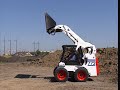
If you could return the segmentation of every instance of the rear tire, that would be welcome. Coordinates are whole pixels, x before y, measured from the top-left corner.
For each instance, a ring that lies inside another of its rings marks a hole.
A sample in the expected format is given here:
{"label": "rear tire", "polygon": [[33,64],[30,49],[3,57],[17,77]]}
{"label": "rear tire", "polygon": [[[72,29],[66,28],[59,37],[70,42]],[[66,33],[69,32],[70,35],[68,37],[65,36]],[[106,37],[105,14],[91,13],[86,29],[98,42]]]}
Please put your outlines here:
{"label": "rear tire", "polygon": [[89,75],[87,69],[82,67],[81,67],[76,70],[74,75],[75,81],[81,82],[85,82],[88,78]]}
{"label": "rear tire", "polygon": [[64,68],[57,68],[55,71],[55,75],[54,75],[56,80],[60,82],[66,82],[68,79],[68,73],[66,69]]}

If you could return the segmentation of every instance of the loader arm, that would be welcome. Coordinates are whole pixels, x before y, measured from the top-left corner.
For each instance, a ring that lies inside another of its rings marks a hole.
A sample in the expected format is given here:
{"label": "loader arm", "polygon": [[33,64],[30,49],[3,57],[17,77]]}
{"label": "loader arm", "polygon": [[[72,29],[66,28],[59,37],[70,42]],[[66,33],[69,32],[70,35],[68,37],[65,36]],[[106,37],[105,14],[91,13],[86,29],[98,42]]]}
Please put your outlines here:
{"label": "loader arm", "polygon": [[96,50],[95,46],[88,42],[86,42],[82,39],[75,33],[66,25],[56,25],[56,23],[46,12],[45,17],[46,25],[46,29],[49,34],[55,35],[55,33],[59,32],[63,32],[65,34],[73,41],[75,45],[77,45],[76,49],[77,51],[80,46],[82,47],[80,48],[91,48],[92,49],[92,53],[96,54]]}

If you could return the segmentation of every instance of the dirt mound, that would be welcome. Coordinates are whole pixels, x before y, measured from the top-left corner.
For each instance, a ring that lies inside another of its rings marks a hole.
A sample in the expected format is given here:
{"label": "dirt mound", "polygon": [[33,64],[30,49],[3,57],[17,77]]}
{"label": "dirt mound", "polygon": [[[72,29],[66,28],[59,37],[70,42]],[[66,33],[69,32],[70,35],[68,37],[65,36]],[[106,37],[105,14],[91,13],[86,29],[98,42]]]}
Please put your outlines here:
{"label": "dirt mound", "polygon": [[62,52],[61,50],[56,50],[55,52],[51,53],[48,54],[43,57],[36,58],[38,57],[34,58],[28,58],[26,61],[28,62],[22,62],[23,65],[31,65],[40,66],[47,67],[45,66],[49,67],[53,67],[57,66],[57,65],[60,60],[60,59]]}
{"label": "dirt mound", "polygon": [[57,66],[57,65],[60,60],[62,52],[61,50],[58,50],[53,53],[50,53],[44,57],[42,59],[43,63],[45,66],[49,66],[53,67]]}
{"label": "dirt mound", "polygon": [[105,76],[108,77],[110,82],[115,82],[116,83],[118,79],[118,49],[116,48],[101,48],[97,50],[99,51],[98,52],[97,55],[99,59],[100,74]]}

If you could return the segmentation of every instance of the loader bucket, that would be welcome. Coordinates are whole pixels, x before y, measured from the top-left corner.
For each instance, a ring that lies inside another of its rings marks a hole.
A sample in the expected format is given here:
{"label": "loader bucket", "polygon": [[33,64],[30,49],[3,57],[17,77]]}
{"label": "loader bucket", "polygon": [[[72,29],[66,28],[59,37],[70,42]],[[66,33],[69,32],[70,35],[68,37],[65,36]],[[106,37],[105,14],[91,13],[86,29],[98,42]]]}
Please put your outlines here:
{"label": "loader bucket", "polygon": [[45,17],[46,29],[47,33],[50,34],[55,31],[52,29],[56,26],[56,22],[46,13],[45,12]]}

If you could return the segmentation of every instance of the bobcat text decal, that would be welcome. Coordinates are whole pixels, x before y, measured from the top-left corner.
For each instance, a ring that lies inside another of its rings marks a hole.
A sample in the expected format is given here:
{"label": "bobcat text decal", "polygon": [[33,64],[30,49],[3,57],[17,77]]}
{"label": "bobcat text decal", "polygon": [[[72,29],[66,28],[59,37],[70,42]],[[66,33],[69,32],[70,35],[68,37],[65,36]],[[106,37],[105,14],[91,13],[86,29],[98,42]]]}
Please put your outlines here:
{"label": "bobcat text decal", "polygon": [[88,59],[88,66],[95,66],[95,59]]}

